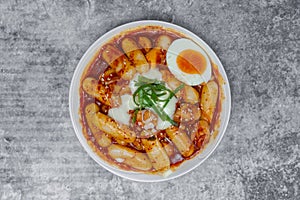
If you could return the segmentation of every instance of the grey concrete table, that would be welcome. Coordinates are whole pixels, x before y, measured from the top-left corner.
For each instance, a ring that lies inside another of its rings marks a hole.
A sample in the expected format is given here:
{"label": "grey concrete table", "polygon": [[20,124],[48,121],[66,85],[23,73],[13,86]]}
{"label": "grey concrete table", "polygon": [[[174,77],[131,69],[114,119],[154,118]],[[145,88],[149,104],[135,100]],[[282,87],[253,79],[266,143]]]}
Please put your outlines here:
{"label": "grey concrete table", "polygon": [[[299,1],[254,1],[245,4],[240,1],[225,0],[204,2],[196,1],[112,1],[8,1],[2,0],[0,6],[0,191],[0,200],[29,199],[300,199],[299,179],[300,175],[300,75],[299,59],[300,35],[300,18]],[[192,172],[178,179],[161,183],[138,183],[120,178],[98,166],[84,151],[74,133],[68,113],[68,90],[73,72],[81,56],[96,39],[109,30],[124,23],[142,19],[155,19],[167,21],[183,26],[197,34],[209,44],[219,56],[229,77],[232,93],[232,115],[225,137],[218,148],[206,162]]]}

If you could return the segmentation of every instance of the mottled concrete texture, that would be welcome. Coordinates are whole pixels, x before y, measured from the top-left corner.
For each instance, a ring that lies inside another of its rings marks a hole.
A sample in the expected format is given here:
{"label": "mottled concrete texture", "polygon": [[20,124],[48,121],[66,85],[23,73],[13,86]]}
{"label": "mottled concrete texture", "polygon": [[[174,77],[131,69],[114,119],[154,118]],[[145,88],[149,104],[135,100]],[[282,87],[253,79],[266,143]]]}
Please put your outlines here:
{"label": "mottled concrete texture", "polygon": [[[300,29],[300,14],[299,1],[287,0],[240,1],[229,0],[209,1],[178,0],[170,1],[96,1],[62,1],[50,0],[36,1],[2,0],[0,6],[0,192],[0,200],[29,199],[211,199],[300,199],[300,148],[300,69],[299,65]],[[120,178],[98,166],[84,151],[74,133],[69,116],[68,107],[68,91],[72,75],[78,62],[83,54],[94,41],[107,31],[124,23],[142,19],[157,19],[178,24],[196,33],[212,47],[220,58],[228,75],[232,91],[232,115],[226,134],[219,147],[205,163],[190,173],[182,177],[168,182],[148,184],[134,182]]]}

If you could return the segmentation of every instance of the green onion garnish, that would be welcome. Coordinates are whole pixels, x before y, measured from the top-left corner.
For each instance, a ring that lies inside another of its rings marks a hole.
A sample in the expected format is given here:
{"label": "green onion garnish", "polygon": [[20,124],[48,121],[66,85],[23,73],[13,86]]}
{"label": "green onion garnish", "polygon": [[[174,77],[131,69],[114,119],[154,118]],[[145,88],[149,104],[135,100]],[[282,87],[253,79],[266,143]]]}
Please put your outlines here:
{"label": "green onion garnish", "polygon": [[136,121],[137,114],[139,110],[140,109],[135,109],[132,120],[133,123],[137,122]]}
{"label": "green onion garnish", "polygon": [[[150,79],[139,75],[138,80],[134,85],[138,87],[136,90],[133,95],[133,100],[136,105],[139,108],[135,109],[134,115],[132,121],[135,122],[137,113],[140,110],[148,108],[152,108],[155,113],[164,121],[169,121],[172,125],[177,126],[177,123],[172,120],[167,114],[164,110],[164,109],[167,105],[173,96],[184,87],[184,84],[182,84],[173,91],[172,91],[166,87],[164,82],[163,81],[159,81],[155,79]],[[162,108],[159,104],[160,103],[164,103],[163,104]]]}

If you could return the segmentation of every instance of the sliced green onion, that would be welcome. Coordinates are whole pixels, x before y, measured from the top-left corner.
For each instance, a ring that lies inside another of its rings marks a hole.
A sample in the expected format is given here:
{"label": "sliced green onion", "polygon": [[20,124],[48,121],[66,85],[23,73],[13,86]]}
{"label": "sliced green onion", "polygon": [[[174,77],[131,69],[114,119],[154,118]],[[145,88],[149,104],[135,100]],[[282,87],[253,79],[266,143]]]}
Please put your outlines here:
{"label": "sliced green onion", "polygon": [[[164,121],[168,121],[169,122],[173,125],[177,126],[178,124],[172,120],[164,110],[164,109],[171,99],[176,93],[184,87],[184,83],[178,87],[173,91],[172,91],[166,87],[164,82],[156,80],[157,79],[150,79],[139,75],[138,80],[135,84],[135,86],[139,87],[137,89],[133,94],[133,98],[134,102],[138,107],[135,111],[132,120],[134,122],[136,121],[137,113],[140,110],[147,108],[152,108],[155,113]],[[164,102],[163,106],[161,108],[158,103],[159,102]]]}
{"label": "sliced green onion", "polygon": [[140,109],[135,109],[135,110],[133,114],[132,122],[135,123],[136,122],[137,114],[139,110]]}
{"label": "sliced green onion", "polygon": [[184,84],[182,84],[176,88],[173,93],[170,94],[169,98],[168,98],[163,106],[164,109],[166,106],[172,98],[174,96],[175,96],[176,93],[181,90],[184,86]]}
{"label": "sliced green onion", "polygon": [[175,94],[181,90],[184,86],[184,84],[182,84],[176,88],[173,92]]}

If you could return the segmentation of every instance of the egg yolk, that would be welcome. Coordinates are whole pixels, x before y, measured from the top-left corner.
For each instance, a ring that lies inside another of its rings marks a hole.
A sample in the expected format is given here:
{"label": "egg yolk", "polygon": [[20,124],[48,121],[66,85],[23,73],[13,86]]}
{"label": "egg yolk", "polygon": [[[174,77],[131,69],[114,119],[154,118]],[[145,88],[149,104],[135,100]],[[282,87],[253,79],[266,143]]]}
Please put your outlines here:
{"label": "egg yolk", "polygon": [[179,69],[186,73],[191,74],[203,74],[205,70],[207,65],[205,57],[200,53],[197,51],[191,49],[187,49],[179,53],[176,60]]}

